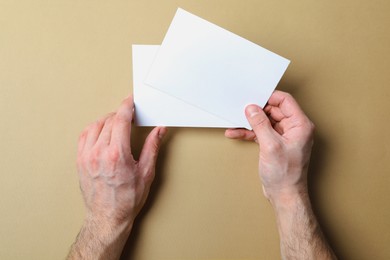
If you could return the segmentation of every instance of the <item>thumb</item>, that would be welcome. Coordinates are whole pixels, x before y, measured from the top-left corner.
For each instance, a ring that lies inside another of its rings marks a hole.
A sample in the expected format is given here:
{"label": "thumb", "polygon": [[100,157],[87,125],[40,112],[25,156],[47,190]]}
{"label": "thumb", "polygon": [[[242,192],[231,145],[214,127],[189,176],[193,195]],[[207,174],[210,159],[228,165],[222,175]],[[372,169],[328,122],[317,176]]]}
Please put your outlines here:
{"label": "thumb", "polygon": [[[166,134],[167,132],[167,128],[163,127],[155,127],[150,133],[146,139],[140,156],[139,163],[140,167],[144,170],[144,175],[153,174],[154,170],[158,154],[159,149],[163,138]],[[143,176],[146,177],[148,176]]]}
{"label": "thumb", "polygon": [[245,110],[245,112],[247,119],[253,130],[259,143],[260,144],[262,140],[266,140],[272,137],[274,133],[274,131],[271,124],[269,119],[265,113],[259,106],[255,105],[251,104],[253,105],[248,105]]}

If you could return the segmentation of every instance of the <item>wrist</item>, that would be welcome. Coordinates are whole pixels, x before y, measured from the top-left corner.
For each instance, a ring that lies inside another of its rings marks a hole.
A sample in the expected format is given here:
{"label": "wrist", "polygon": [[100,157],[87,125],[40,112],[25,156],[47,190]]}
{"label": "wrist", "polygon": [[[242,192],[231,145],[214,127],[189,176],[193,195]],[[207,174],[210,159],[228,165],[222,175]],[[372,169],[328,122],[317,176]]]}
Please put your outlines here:
{"label": "wrist", "polygon": [[130,233],[133,225],[133,221],[123,222],[120,223],[101,218],[91,215],[87,215],[84,221],[83,228],[87,230],[91,233],[97,235],[102,242],[109,243],[118,239],[124,239],[126,240]]}
{"label": "wrist", "polygon": [[305,201],[309,200],[307,185],[298,185],[300,186],[295,186],[282,189],[274,190],[265,190],[268,196],[267,197],[275,210],[286,208],[289,208],[294,205],[298,202],[301,201]]}

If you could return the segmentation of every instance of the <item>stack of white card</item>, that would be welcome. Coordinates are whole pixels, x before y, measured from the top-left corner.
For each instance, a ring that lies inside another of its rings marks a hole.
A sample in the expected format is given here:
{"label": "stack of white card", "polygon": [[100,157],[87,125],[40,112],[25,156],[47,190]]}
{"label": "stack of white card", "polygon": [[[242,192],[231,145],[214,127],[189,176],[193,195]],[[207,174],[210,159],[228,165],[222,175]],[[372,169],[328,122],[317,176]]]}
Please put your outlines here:
{"label": "stack of white card", "polygon": [[215,127],[231,128],[241,127],[251,129],[243,111],[248,104],[257,104],[263,108],[288,66],[290,61],[222,28],[179,8],[176,13],[161,46],[157,45],[133,45],[133,85],[135,108],[135,123],[139,126]]}

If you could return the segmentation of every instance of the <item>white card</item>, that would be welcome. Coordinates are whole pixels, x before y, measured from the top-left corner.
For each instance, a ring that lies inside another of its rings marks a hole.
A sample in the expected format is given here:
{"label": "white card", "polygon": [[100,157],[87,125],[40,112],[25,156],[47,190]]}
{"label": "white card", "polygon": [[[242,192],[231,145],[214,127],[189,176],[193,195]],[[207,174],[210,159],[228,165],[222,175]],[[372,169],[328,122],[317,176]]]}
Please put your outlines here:
{"label": "white card", "polygon": [[168,95],[145,84],[143,82],[151,66],[160,46],[156,45],[132,45],[133,67],[133,87],[135,107],[135,124],[139,126],[164,126],[197,127],[215,127],[230,128],[238,126],[224,120],[177,99]]}
{"label": "white card", "polygon": [[244,113],[245,107],[249,104],[257,104],[263,107],[266,103],[286,69],[290,61],[247,40],[179,8],[172,22],[145,81],[145,83],[157,89],[233,123],[238,126],[251,129]]}

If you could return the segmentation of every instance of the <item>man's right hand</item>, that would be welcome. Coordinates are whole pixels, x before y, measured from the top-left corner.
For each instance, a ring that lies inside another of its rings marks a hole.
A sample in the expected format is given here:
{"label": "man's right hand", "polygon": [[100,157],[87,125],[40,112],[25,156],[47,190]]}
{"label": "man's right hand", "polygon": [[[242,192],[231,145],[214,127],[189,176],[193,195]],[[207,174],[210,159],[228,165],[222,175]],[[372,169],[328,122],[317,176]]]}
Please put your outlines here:
{"label": "man's right hand", "polygon": [[249,105],[245,112],[253,131],[242,129],[229,129],[224,133],[227,137],[235,139],[254,140],[260,145],[259,166],[259,172],[263,185],[264,194],[270,201],[275,211],[281,243],[281,249],[282,259],[337,259],[322,233],[310,203],[307,187],[307,173],[313,141],[313,135],[314,125],[303,112],[290,94],[275,90],[264,110],[255,105]]}
{"label": "man's right hand", "polygon": [[259,143],[260,148],[259,163],[259,172],[263,185],[264,194],[271,202],[275,199],[282,199],[299,192],[307,192],[307,172],[313,141],[313,135],[314,125],[303,112],[297,103],[291,95],[287,93],[279,91],[275,91],[269,100],[267,106],[263,109],[256,105],[248,105],[245,112],[253,131],[242,129],[228,129],[225,134],[227,137],[235,139],[253,140]]}

